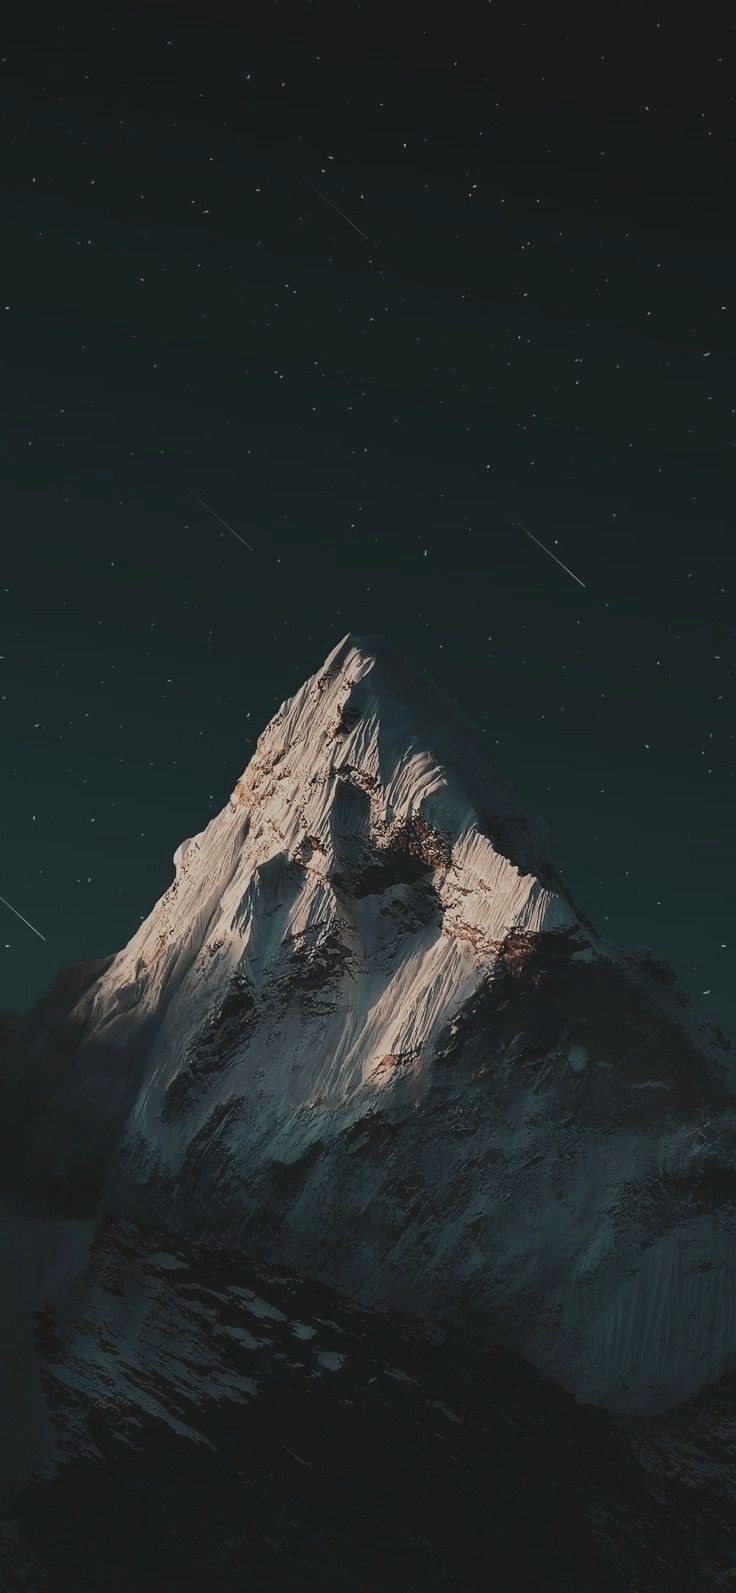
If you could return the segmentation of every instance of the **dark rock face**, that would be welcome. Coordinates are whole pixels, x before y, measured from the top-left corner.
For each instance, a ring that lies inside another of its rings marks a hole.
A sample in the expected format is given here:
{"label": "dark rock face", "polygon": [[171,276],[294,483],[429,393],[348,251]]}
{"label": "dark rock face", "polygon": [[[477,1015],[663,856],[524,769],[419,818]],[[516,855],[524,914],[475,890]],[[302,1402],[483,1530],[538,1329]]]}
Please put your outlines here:
{"label": "dark rock face", "polygon": [[88,1216],[98,1199],[120,1136],[138,1092],[153,1025],[147,1025],[132,1051],[90,1035],[90,1015],[99,981],[114,959],[106,958],[73,965],[61,971],[50,991],[24,1017],[15,1017],[0,1034],[0,1205],[51,1218]]}
{"label": "dark rock face", "polygon": [[84,1266],[94,1224],[61,1220],[0,1208],[0,1515],[13,1504],[35,1470],[43,1462],[53,1444],[53,1425],[46,1404],[34,1342],[35,1315],[50,1295],[63,1288],[68,1278]]}
{"label": "dark rock face", "polygon": [[0,1538],[0,1587],[51,1593],[178,1589],[308,1590],[425,1593],[503,1589],[563,1593],[576,1586],[590,1593],[680,1593],[720,1589],[733,1560],[736,1483],[722,1461],[735,1455],[733,1390],[726,1384],[703,1404],[646,1422],[623,1423],[577,1404],[518,1359],[442,1329],[361,1310],[325,1288],[286,1271],[245,1263],[240,1256],[165,1241],[125,1223],[107,1222],[100,1228],[84,1278],[40,1319],[38,1334],[43,1380],[58,1439],[55,1468],[29,1488]]}

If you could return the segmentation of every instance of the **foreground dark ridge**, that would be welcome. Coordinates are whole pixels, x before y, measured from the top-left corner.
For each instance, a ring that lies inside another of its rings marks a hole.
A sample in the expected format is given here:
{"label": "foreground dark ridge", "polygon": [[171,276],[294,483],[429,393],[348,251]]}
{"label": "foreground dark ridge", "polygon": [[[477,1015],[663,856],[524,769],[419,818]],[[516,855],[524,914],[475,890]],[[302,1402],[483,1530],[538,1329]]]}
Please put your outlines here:
{"label": "foreground dark ridge", "polygon": [[724,1586],[735,1559],[734,1389],[729,1382],[689,1407],[655,1418],[622,1421],[582,1407],[508,1352],[490,1351],[459,1334],[365,1311],[300,1276],[144,1233],[131,1224],[106,1220],[98,1233],[86,1274],[39,1324],[42,1378],[56,1432],[56,1461],[28,1490],[0,1534],[0,1588],[48,1593],[112,1593],[252,1589],[426,1593],[495,1588],[561,1593],[578,1586],[588,1593],[713,1593]]}

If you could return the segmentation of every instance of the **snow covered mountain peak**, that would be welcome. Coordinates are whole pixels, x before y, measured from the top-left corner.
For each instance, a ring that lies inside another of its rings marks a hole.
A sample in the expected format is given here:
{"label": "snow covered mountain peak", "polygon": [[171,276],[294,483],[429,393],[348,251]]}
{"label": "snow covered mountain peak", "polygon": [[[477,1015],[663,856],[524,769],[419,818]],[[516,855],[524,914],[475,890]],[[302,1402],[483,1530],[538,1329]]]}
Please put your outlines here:
{"label": "snow covered mountain peak", "polygon": [[289,956],[303,970],[328,957],[347,983],[359,988],[356,972],[370,976],[370,996],[350,1003],[331,1037],[333,1083],[341,1066],[343,1094],[381,1070],[387,1056],[419,1055],[481,980],[509,932],[573,928],[576,912],[540,852],[540,825],[520,814],[508,783],[485,766],[479,736],[447,697],[411,670],[385,640],[344,638],[320,670],[274,716],[226,807],[201,834],[176,849],[174,883],[101,981],[94,1005],[108,1040],[165,1011],[166,1073],[174,1078],[181,1063],[179,1013],[186,999],[187,1029],[193,1010],[204,1015],[224,981],[236,979],[255,996],[275,977],[287,977]]}
{"label": "snow covered mountain peak", "polygon": [[[321,779],[327,788],[323,805],[328,810],[337,780],[362,789],[368,801],[362,805],[376,833],[420,819],[441,837],[445,852],[473,829],[512,850],[520,873],[549,872],[538,844],[546,835],[546,826],[521,814],[508,781],[487,765],[479,734],[445,693],[412,669],[388,642],[379,637],[344,637],[319,671],[278,713],[260,739],[256,755],[237,791],[239,801],[262,789],[263,776],[280,766],[279,778],[306,779],[312,789]],[[328,846],[335,829],[322,819],[322,843]]]}
{"label": "snow covered mountain peak", "polygon": [[[65,1191],[104,1187],[109,1210],[143,1222],[152,1208],[167,1229],[303,1270],[366,1303],[447,1318],[519,1351],[582,1397],[623,1409],[669,1404],[718,1377],[736,1353],[736,1132],[733,1055],[725,1041],[699,1019],[665,964],[607,946],[579,912],[544,855],[541,826],[520,812],[509,786],[484,761],[482,741],[453,703],[380,640],[347,637],[270,723],[221,814],[176,852],[176,878],[124,950],[83,977],[66,1029],[49,1046],[30,1024],[35,1074],[18,1039],[16,1116],[9,1118],[8,1153],[33,1118],[36,1162]],[[35,1078],[36,1105],[23,1104],[27,1078]]]}

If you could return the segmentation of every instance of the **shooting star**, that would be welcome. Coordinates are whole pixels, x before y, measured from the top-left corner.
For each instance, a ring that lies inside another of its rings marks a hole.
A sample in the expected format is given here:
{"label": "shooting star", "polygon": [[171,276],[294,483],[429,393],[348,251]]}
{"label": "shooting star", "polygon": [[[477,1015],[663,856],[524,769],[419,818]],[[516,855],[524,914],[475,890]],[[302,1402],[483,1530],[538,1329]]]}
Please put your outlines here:
{"label": "shooting star", "polygon": [[563,562],[517,519],[513,516],[510,516],[511,521],[517,526],[538,546],[581,586],[585,589],[586,584],[566,566]]}
{"label": "shooting star", "polygon": [[203,507],[227,529],[238,540],[251,552],[255,552],[251,545],[236,531],[202,498],[186,485],[182,482],[179,484]]}
{"label": "shooting star", "polygon": [[355,223],[326,195],[314,184],[310,180],[299,173],[302,181],[308,186],[327,204],[367,241],[370,242],[367,234]]}
{"label": "shooting star", "polygon": [[4,897],[0,896],[0,901],[19,919],[40,938],[45,942],[47,938],[34,926],[8,901]]}

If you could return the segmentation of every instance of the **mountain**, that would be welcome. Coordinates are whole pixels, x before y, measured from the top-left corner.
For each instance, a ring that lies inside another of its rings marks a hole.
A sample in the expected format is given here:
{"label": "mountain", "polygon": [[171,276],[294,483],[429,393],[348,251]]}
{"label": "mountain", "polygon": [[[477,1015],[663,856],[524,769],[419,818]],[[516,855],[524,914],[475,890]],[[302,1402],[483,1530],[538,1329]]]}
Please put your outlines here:
{"label": "mountain", "polygon": [[159,1593],[168,1588],[279,1593],[295,1588],[322,1593],[479,1593],[484,1590],[617,1593],[720,1593],[733,1571],[736,1453],[733,1388],[727,1384],[690,1406],[654,1417],[621,1420],[580,1405],[509,1352],[490,1349],[461,1333],[364,1310],[312,1280],[229,1253],[175,1240],[108,1218],[98,1228],[86,1269],[38,1324],[39,1365],[57,1440],[53,1456],[0,1527],[0,1590],[42,1593]]}
{"label": "mountain", "polygon": [[175,854],[175,880],[125,949],[107,962],[73,969],[26,1020],[5,1019],[3,1163],[17,1198],[71,1218],[96,1204],[145,1226],[151,1214],[172,1234],[306,1273],[374,1309],[411,1311],[504,1345],[576,1394],[620,1412],[664,1409],[723,1376],[736,1352],[734,1054],[722,1036],[696,1014],[669,969],[650,953],[626,954],[607,944],[572,899],[545,855],[545,827],[521,811],[507,782],[487,765],[481,739],[449,699],[380,640],[347,638],[274,718],[222,813]]}

